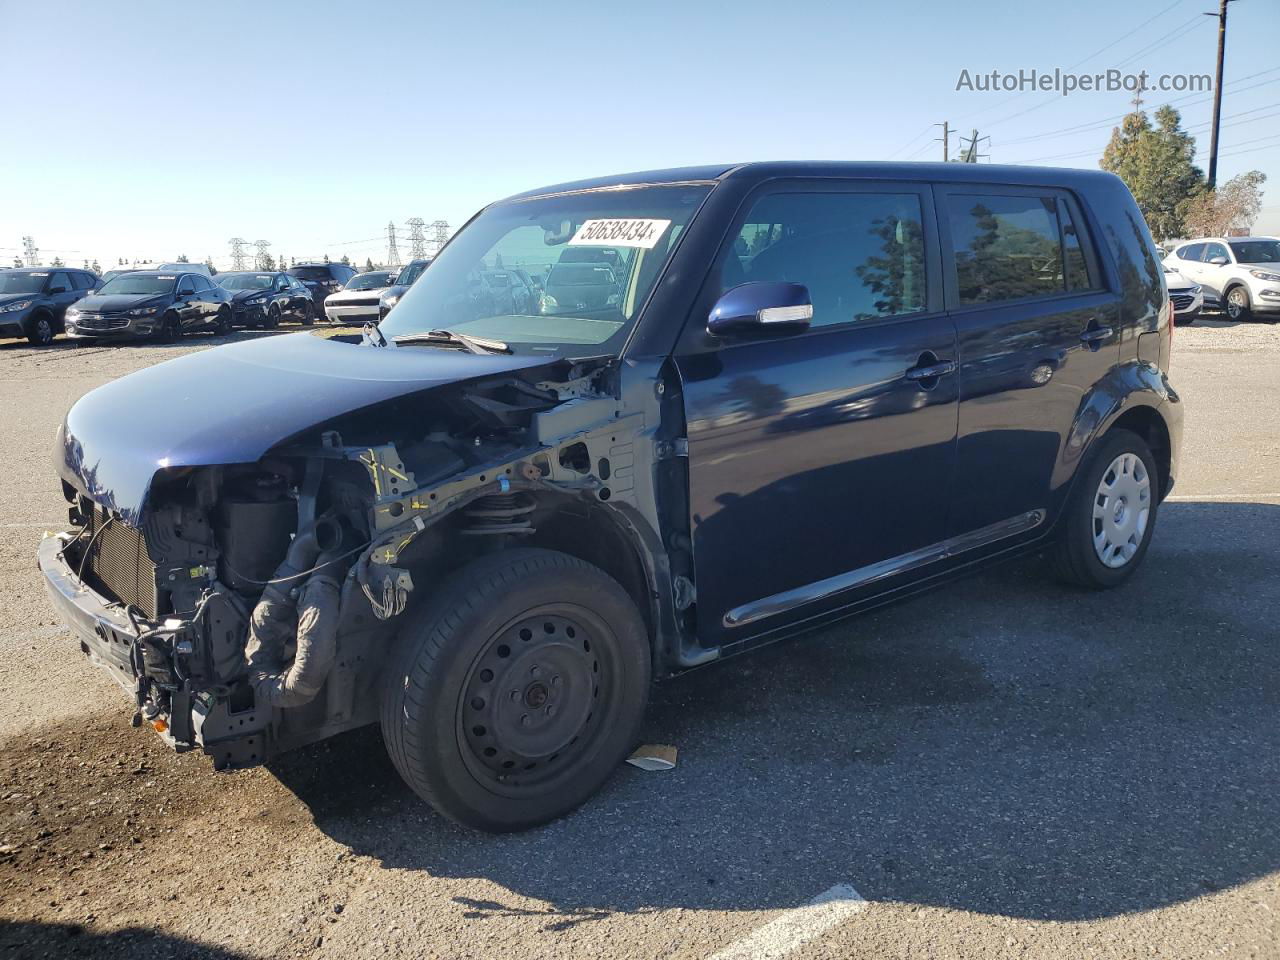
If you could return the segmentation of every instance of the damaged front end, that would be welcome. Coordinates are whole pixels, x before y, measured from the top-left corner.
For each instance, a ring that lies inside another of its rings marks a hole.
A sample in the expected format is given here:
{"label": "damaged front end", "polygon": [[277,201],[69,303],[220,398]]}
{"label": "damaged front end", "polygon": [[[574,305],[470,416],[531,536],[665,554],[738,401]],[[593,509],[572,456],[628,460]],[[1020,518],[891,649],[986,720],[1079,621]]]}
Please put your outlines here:
{"label": "damaged front end", "polygon": [[135,698],[134,725],[149,723],[177,750],[203,749],[220,769],[253,765],[283,751],[377,720],[382,667],[389,657],[401,614],[431,596],[452,572],[478,556],[516,542],[561,548],[593,560],[631,590],[657,633],[671,632],[661,603],[674,579],[652,515],[655,493],[635,467],[639,443],[645,460],[664,447],[654,410],[629,410],[609,381],[614,367],[604,361],[559,361],[520,371],[454,382],[332,416],[275,444],[253,463],[167,466],[149,479],[144,510],[113,504],[81,463],[63,473],[73,529],[43,542],[38,556],[50,595],[89,656],[112,672]]}

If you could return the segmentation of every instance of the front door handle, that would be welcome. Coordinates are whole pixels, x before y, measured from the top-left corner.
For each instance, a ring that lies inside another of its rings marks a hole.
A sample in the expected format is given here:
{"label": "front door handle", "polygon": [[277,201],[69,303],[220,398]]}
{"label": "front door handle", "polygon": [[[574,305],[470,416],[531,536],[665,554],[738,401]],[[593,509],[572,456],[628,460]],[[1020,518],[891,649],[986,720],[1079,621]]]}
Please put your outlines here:
{"label": "front door handle", "polygon": [[954,361],[948,360],[926,365],[918,366],[908,369],[905,373],[906,380],[921,381],[935,379],[955,372],[956,366]]}

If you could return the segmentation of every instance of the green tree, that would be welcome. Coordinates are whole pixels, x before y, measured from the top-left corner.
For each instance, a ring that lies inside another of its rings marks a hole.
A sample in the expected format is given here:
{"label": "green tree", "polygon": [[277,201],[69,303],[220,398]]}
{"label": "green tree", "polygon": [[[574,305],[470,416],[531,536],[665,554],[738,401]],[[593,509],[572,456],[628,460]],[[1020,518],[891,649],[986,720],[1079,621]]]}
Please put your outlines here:
{"label": "green tree", "polygon": [[51,265],[54,267],[61,267],[65,265],[59,256],[55,256],[53,260]]}
{"label": "green tree", "polygon": [[205,264],[208,269],[211,276],[216,276],[218,272],[214,264],[211,255],[206,257]]}
{"label": "green tree", "polygon": [[366,263],[364,269],[367,272],[372,272],[375,268],[371,258],[367,258]]}
{"label": "green tree", "polygon": [[351,265],[350,259],[348,255],[344,254],[340,262],[346,265]]}
{"label": "green tree", "polygon": [[1184,217],[1188,202],[1205,190],[1205,179],[1201,170],[1194,165],[1195,147],[1194,138],[1181,130],[1179,112],[1166,104],[1154,113],[1154,127],[1144,111],[1136,111],[1126,116],[1119,127],[1115,128],[1100,162],[1101,168],[1119,176],[1131,190],[1155,239],[1160,241],[1185,235]]}
{"label": "green tree", "polygon": [[188,263],[190,262],[186,254],[181,254],[177,257],[175,262],[182,263]]}

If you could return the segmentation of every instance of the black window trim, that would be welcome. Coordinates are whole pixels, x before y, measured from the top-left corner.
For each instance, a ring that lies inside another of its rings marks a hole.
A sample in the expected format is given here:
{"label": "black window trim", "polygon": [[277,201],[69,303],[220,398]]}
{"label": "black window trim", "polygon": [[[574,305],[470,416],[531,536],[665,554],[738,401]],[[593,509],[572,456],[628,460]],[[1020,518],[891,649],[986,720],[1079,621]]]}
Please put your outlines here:
{"label": "black window trim", "polygon": [[[988,183],[970,184],[950,181],[934,183],[939,235],[941,244],[945,304],[948,314],[962,314],[1039,303],[1053,303],[1114,293],[1107,272],[1103,270],[1099,250],[1092,227],[1084,213],[1084,208],[1072,191],[1062,187]],[[1057,220],[1060,249],[1065,250],[1062,218],[1056,215],[1056,203],[1065,202],[1071,214],[1092,284],[1088,289],[1063,291],[1056,293],[968,304],[960,302],[954,248],[949,219],[945,214],[947,198],[956,195],[1014,196],[1055,199],[1055,215]]]}
{"label": "black window trim", "polygon": [[706,330],[707,315],[718,297],[711,289],[749,214],[756,203],[766,195],[797,193],[836,194],[916,195],[920,200],[925,266],[925,308],[911,313],[847,321],[836,324],[818,324],[787,339],[815,337],[845,333],[854,330],[935,319],[946,314],[942,294],[941,250],[935,206],[934,186],[929,180],[875,180],[858,178],[812,177],[768,179],[756,184],[741,200],[721,238],[710,268],[699,290],[693,309],[677,342],[676,351],[681,354],[714,352],[760,341],[755,339],[724,339],[711,336]]}

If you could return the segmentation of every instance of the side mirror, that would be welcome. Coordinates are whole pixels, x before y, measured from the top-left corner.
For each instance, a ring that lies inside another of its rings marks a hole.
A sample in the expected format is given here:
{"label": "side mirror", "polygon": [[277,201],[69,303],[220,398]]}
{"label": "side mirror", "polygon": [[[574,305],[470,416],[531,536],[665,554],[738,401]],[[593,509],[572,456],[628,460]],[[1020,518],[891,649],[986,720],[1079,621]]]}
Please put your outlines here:
{"label": "side mirror", "polygon": [[746,283],[733,288],[723,294],[709,313],[706,331],[717,336],[782,336],[796,334],[808,329],[814,313],[808,289],[802,284],[766,281]]}
{"label": "side mirror", "polygon": [[59,294],[67,292],[67,287],[58,285],[50,288],[49,294]]}
{"label": "side mirror", "polygon": [[1214,256],[1207,262],[1213,265],[1220,266],[1226,265],[1228,262],[1228,258],[1221,256]]}

